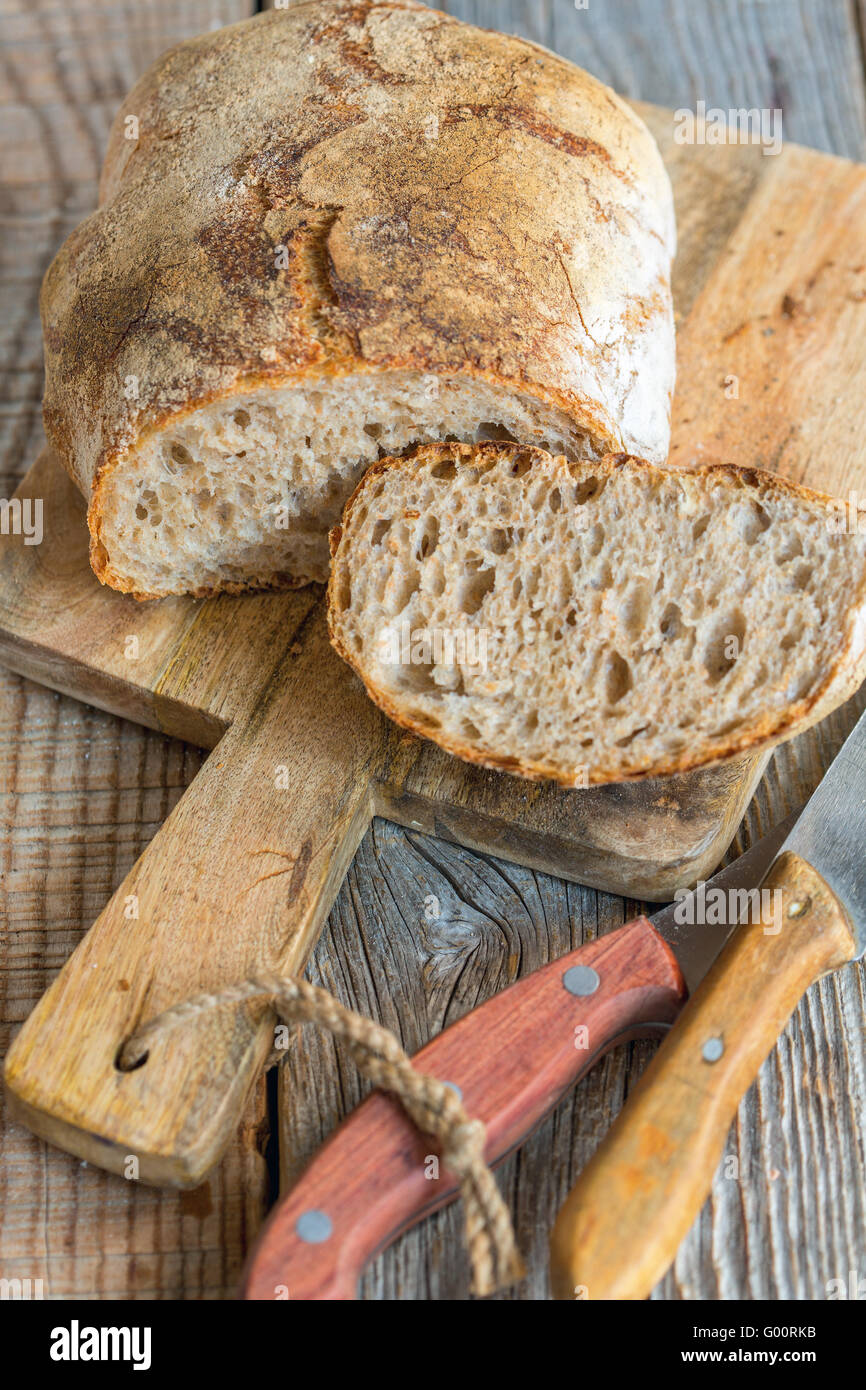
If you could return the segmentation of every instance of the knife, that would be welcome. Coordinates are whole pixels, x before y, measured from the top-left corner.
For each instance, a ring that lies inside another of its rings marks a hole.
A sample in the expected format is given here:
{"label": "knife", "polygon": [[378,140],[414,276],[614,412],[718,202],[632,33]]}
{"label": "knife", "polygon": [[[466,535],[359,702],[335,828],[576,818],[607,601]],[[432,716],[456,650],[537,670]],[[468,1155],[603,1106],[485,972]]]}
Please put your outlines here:
{"label": "knife", "polygon": [[[413,1057],[413,1066],[457,1087],[469,1116],[481,1118],[487,1131],[485,1157],[493,1165],[522,1143],[567,1091],[606,1051],[624,1040],[666,1032],[735,927],[724,922],[689,930],[683,927],[684,903],[678,902],[648,918],[642,916],[582,946],[499,993],[438,1035]],[[366,1262],[405,1230],[456,1197],[459,1184],[438,1162],[434,1140],[418,1131],[394,1098],[376,1090],[349,1116],[322,1147],[296,1185],[272,1212],[249,1259],[240,1295],[249,1300],[348,1300],[354,1298],[358,1278]],[[709,882],[726,894],[757,884],[797,817],[795,813]]]}
{"label": "knife", "polygon": [[866,714],[859,721],[784,842],[763,883],[761,919],[739,929],[691,999],[675,1028],[663,1043],[561,1209],[551,1237],[551,1273],[556,1298],[639,1299],[647,1297],[670,1263],[705,1199],[738,1106],[805,990],[818,978],[863,955],[866,939]]}

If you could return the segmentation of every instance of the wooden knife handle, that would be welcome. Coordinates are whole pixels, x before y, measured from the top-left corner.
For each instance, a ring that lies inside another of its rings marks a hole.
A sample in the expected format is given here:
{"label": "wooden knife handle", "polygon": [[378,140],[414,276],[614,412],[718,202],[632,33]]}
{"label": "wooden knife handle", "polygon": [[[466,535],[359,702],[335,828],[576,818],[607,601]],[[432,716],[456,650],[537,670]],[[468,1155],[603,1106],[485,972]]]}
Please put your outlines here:
{"label": "wooden knife handle", "polygon": [[[487,1125],[486,1160],[494,1164],[522,1142],[571,1085],[616,1042],[666,1029],[682,1007],[686,990],[674,955],[644,916],[550,964],[493,997],[439,1035],[413,1058],[417,1068],[459,1087],[466,1111]],[[439,1167],[435,1142],[417,1130],[394,1098],[375,1091],[328,1140],[294,1188],[272,1213],[253,1252],[244,1278],[243,1297],[253,1300],[352,1299],[363,1265],[402,1231],[456,1197],[457,1183],[450,1173]]]}
{"label": "wooden knife handle", "polygon": [[558,1299],[645,1299],[669,1266],[706,1197],[737,1107],[803,993],[817,978],[852,958],[855,944],[843,911],[826,883],[809,864],[788,851],[778,859],[763,882],[761,919],[738,929],[656,1055],[560,1211],[550,1240],[553,1290]]}

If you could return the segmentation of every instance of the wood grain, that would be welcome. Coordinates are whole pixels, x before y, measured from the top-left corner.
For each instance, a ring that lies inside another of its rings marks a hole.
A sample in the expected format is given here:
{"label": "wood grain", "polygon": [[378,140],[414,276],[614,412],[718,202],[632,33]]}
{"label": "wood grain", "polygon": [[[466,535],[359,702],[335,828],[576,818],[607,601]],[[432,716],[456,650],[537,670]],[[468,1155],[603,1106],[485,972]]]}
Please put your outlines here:
{"label": "wood grain", "polygon": [[[847,500],[851,490],[863,492],[860,446],[862,410],[840,408],[834,393],[817,390],[831,352],[834,374],[853,384],[861,402],[866,394],[866,361],[861,347],[866,337],[866,263],[845,231],[859,224],[866,211],[866,166],[825,158],[820,179],[815,178],[808,153],[793,146],[772,159],[728,245],[725,256],[683,324],[678,348],[691,369],[680,378],[676,398],[671,463],[686,467],[715,460],[751,462]],[[774,195],[784,182],[784,199]]]}
{"label": "wood grain", "polygon": [[[810,991],[741,1110],[727,1150],[739,1163],[739,1180],[716,1176],[712,1196],[655,1297],[824,1298],[826,1279],[866,1265],[866,1195],[858,1136],[865,1105],[862,973],[853,967]],[[312,968],[350,1004],[384,1018],[416,1048],[435,1028],[529,967],[595,934],[599,921],[621,922],[633,905],[375,821],[338,899]],[[4,778],[4,910],[17,927],[4,940],[12,1024],[19,1022],[201,763],[198,752],[0,673],[4,734],[25,770],[17,784]],[[5,131],[15,131],[16,178],[6,184],[0,252],[6,312],[0,331],[4,410],[0,420],[0,465],[14,482],[40,448],[41,351],[35,306],[39,280],[58,243],[91,206],[108,117],[137,72],[176,32],[205,28],[211,17],[232,18],[217,4],[174,7],[145,1],[101,7],[82,5],[21,9],[29,28],[15,75],[17,96],[0,110]],[[864,86],[851,5],[770,0],[746,7],[716,0],[626,6],[622,0],[576,12],[569,0],[500,0],[459,6],[444,0],[442,7],[560,48],[633,95],[673,107],[702,97],[721,105],[772,105],[774,73],[782,89],[786,134],[806,144],[864,158]],[[30,1251],[49,1249],[57,1293],[129,1295],[143,1266],[142,1296],[215,1294],[228,1289],[234,1255],[245,1238],[240,1165],[216,1193],[208,1222],[180,1213],[178,1195],[131,1189],[116,1178],[94,1173],[7,1123],[2,1164],[9,1186],[0,1229],[0,1272],[33,1273]],[[532,1271],[513,1298],[546,1297],[546,1240],[555,1211],[649,1055],[648,1043],[606,1058],[502,1174]],[[351,1064],[306,1029],[284,1071],[282,1167],[290,1175],[360,1093]],[[460,1249],[460,1213],[453,1209],[435,1217],[378,1261],[363,1283],[370,1297],[465,1297],[469,1277]],[[862,707],[862,698],[775,755],[735,844],[741,849],[811,791]],[[59,97],[56,51],[72,32],[73,57],[63,64],[75,98]],[[702,220],[703,236],[713,237],[731,205],[721,197]],[[98,1260],[88,1230],[102,1218],[110,1254]],[[435,932],[424,919],[424,899],[438,896],[443,912]],[[261,1189],[260,1159],[253,1145],[252,1208]],[[101,63],[99,38],[112,43],[113,64]]]}
{"label": "wood grain", "polygon": [[[826,1281],[862,1264],[866,1186],[858,1139],[863,1123],[864,1020],[862,967],[852,965],[808,991],[745,1102],[724,1149],[728,1162],[715,1173],[711,1197],[678,1252],[674,1267],[653,1293],[654,1298],[826,1298]],[[396,1031],[408,1051],[417,1047],[498,989],[633,914],[634,905],[612,897],[375,821],[350,870],[311,964],[310,978]],[[521,1150],[498,1169],[498,1180],[515,1217],[519,1246],[530,1268],[526,1281],[497,1298],[532,1301],[549,1297],[547,1242],[556,1214],[652,1055],[651,1043],[619,1047],[590,1072]],[[297,1037],[281,1069],[281,1189],[295,1181],[322,1141],[367,1091],[348,1056],[311,1028]],[[408,1233],[364,1272],[359,1296],[372,1299],[427,1298],[449,1300],[467,1298],[470,1279],[462,1246],[461,1211],[452,1206]],[[777,752],[737,837],[736,852],[748,847],[812,791],[864,707],[862,695],[822,723],[817,749],[806,734]]]}

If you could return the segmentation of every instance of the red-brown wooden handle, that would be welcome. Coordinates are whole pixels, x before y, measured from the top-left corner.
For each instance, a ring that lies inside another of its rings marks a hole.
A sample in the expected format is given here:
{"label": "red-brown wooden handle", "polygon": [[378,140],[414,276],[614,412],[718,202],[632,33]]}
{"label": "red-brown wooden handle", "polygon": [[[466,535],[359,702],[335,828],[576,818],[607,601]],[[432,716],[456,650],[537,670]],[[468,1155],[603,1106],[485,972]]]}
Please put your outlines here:
{"label": "red-brown wooden handle", "polygon": [[[468,1115],[482,1119],[487,1129],[486,1159],[493,1165],[522,1143],[568,1089],[615,1043],[665,1030],[685,1003],[686,989],[674,955],[644,916],[611,933],[583,946],[502,991],[432,1040],[412,1059],[418,1068],[459,1087]],[[358,1278],[367,1261],[403,1231],[457,1196],[457,1182],[440,1163],[438,1177],[430,1178],[430,1156],[438,1153],[435,1141],[417,1130],[394,1098],[377,1091],[367,1098],[330,1137],[290,1193],[274,1208],[250,1257],[241,1294],[248,1300],[353,1300]]]}

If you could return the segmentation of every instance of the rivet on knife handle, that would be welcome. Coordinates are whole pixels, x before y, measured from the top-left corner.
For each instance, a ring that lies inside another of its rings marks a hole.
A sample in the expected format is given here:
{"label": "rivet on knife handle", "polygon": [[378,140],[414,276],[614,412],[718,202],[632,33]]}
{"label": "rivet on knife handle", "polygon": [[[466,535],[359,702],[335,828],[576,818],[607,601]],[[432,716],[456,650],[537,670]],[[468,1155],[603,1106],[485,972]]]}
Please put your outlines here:
{"label": "rivet on knife handle", "polygon": [[775,863],[763,884],[761,919],[739,929],[690,1001],[564,1204],[551,1237],[551,1270],[555,1296],[560,1299],[643,1299],[665,1273],[706,1197],[736,1109],[803,993],[819,976],[853,958],[856,946],[844,912],[821,876],[799,856],[786,851]]}
{"label": "rivet on knife handle", "polygon": [[[525,1139],[565,1092],[607,1050],[619,1041],[664,1029],[681,1009],[686,990],[674,954],[644,917],[557,960],[489,1000],[435,1038],[413,1060],[415,1066],[459,1088],[467,1112],[487,1125],[486,1161],[494,1164]],[[243,1296],[254,1300],[352,1299],[363,1265],[401,1232],[454,1197],[458,1185],[447,1170],[438,1171],[434,1141],[419,1132],[392,1098],[376,1091],[353,1113],[318,1153],[307,1171],[271,1216],[254,1251],[244,1279]]]}

